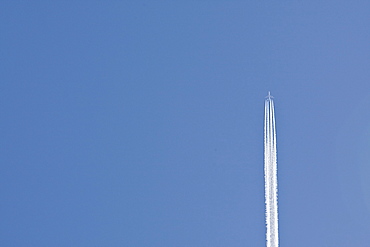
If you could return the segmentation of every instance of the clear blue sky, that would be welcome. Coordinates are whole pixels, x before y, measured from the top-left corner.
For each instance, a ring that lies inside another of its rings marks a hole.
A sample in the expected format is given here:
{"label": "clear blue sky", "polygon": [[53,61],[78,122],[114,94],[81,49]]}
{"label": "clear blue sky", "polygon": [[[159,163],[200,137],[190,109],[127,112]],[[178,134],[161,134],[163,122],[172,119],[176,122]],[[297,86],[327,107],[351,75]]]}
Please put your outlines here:
{"label": "clear blue sky", "polygon": [[263,159],[263,120],[264,98],[269,90],[275,98],[278,142],[280,240],[281,246],[292,247],[333,246],[337,247],[370,246],[370,156],[370,1],[0,1],[0,131],[0,246],[41,246],[216,247],[265,246]]}

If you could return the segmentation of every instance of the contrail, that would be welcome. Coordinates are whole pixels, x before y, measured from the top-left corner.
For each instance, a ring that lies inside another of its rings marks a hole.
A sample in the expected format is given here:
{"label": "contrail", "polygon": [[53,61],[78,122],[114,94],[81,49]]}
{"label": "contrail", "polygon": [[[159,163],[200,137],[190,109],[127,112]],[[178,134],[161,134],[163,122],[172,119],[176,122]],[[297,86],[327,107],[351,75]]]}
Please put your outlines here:
{"label": "contrail", "polygon": [[273,98],[269,92],[266,98],[265,103],[264,128],[264,162],[265,184],[265,193],[266,215],[266,241],[267,247],[278,247],[279,242],[278,239],[278,217],[277,194],[277,161],[276,138],[275,120],[274,109],[274,105]]}

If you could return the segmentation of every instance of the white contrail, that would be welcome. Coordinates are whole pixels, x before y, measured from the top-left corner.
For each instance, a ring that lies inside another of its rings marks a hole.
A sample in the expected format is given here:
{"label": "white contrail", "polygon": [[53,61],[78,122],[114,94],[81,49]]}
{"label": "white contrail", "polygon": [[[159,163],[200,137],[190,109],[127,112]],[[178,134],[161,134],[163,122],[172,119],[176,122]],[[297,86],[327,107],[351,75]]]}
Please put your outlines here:
{"label": "white contrail", "polygon": [[278,222],[277,189],[277,162],[276,139],[275,119],[274,110],[274,105],[272,97],[269,93],[265,102],[264,129],[264,161],[265,183],[265,193],[266,215],[266,237],[267,247],[278,247],[279,242],[278,239]]}

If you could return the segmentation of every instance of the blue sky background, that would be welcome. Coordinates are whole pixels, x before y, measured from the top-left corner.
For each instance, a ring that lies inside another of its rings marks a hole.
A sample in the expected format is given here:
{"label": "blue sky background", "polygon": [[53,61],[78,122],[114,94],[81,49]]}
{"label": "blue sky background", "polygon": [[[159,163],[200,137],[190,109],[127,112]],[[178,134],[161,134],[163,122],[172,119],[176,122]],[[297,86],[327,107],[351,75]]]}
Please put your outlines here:
{"label": "blue sky background", "polygon": [[184,247],[265,246],[263,158],[263,120],[264,98],[269,90],[275,97],[278,142],[280,242],[282,246],[302,247],[323,246],[368,246],[370,242],[370,32],[370,2],[366,1],[30,1],[0,1],[0,55],[0,246],[177,246]]}

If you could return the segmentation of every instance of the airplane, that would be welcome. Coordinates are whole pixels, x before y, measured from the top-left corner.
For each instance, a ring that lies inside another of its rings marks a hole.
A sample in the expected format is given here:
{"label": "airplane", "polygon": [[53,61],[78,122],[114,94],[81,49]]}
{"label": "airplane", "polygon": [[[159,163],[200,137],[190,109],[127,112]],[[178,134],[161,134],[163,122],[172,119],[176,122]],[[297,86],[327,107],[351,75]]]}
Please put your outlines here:
{"label": "airplane", "polygon": [[265,98],[269,99],[269,100],[273,98],[274,98],[270,93],[270,91],[269,91],[267,96]]}

